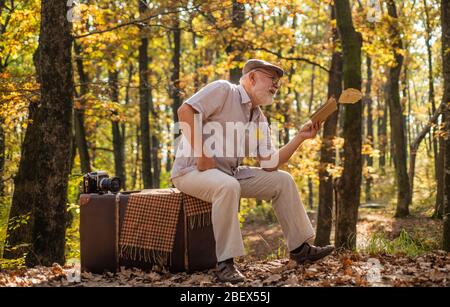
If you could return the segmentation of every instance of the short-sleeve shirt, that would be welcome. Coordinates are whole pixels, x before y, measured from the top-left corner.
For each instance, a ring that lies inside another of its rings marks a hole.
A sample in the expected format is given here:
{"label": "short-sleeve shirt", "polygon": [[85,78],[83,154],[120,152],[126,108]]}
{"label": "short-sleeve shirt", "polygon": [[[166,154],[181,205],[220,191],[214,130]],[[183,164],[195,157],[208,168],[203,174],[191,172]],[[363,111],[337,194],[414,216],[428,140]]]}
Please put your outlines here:
{"label": "short-sleeve shirt", "polygon": [[[218,125],[222,127],[222,134],[214,130],[210,129],[206,129],[208,133],[203,128],[203,141],[213,134],[217,141],[213,147],[224,155],[214,155],[217,168],[225,173],[238,179],[243,179],[253,177],[252,169],[241,165],[244,157],[254,154],[252,150],[248,148],[249,140],[247,139],[256,136],[247,132],[243,137],[238,134],[230,137],[230,132],[229,128],[234,126],[236,130],[251,125],[257,125],[258,134],[255,141],[258,155],[266,157],[275,153],[276,151],[272,145],[269,126],[266,118],[259,107],[253,107],[250,98],[242,85],[236,85],[224,80],[218,80],[207,85],[200,90],[183,103],[188,104],[200,114],[203,127],[214,127],[214,125]],[[181,135],[179,141],[175,154],[175,159],[171,174],[172,179],[183,175],[197,168],[197,162],[198,158],[193,155],[186,156],[186,154],[179,155],[180,148],[186,148],[190,146],[184,135]],[[214,146],[224,146],[222,148],[218,148]]]}

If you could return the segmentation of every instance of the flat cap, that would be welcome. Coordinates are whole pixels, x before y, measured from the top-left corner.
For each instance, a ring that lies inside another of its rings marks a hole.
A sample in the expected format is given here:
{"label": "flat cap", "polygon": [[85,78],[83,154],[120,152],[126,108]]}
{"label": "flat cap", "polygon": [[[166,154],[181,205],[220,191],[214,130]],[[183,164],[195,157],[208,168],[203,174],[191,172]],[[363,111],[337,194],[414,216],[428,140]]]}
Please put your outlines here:
{"label": "flat cap", "polygon": [[245,64],[242,70],[242,73],[245,74],[254,69],[260,68],[265,69],[272,70],[276,72],[280,78],[284,75],[284,70],[280,67],[263,60],[257,59],[249,59]]}

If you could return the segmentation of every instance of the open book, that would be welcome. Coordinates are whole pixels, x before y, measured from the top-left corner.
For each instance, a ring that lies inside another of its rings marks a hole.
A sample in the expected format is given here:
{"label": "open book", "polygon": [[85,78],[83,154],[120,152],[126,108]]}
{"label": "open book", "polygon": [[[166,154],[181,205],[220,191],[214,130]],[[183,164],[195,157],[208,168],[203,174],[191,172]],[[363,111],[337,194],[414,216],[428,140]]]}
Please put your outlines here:
{"label": "open book", "polygon": [[[312,114],[310,118],[313,123],[319,122],[323,122],[332,114],[337,110],[337,103],[335,98],[331,97],[328,101]],[[360,90],[352,88],[346,88],[341,94],[339,98],[339,103],[349,104],[353,104],[357,102],[362,99],[362,94]]]}
{"label": "open book", "polygon": [[319,122],[323,122],[332,114],[337,110],[337,103],[336,101],[332,96],[326,103],[319,107],[310,117],[311,121],[314,123]]}

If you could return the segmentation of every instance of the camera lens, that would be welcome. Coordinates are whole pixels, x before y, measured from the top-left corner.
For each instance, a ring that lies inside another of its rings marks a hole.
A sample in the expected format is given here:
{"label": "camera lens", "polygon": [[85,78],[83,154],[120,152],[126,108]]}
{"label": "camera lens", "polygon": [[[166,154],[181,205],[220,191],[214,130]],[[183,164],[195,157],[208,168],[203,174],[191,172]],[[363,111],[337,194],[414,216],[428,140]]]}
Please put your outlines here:
{"label": "camera lens", "polygon": [[120,189],[120,178],[116,177],[111,177],[113,178],[104,178],[100,180],[99,187],[100,190],[105,191],[118,192]]}
{"label": "camera lens", "polygon": [[120,178],[116,177],[112,177],[114,178],[111,178],[110,186],[110,190],[113,192],[117,192],[119,191],[121,186],[120,182]]}

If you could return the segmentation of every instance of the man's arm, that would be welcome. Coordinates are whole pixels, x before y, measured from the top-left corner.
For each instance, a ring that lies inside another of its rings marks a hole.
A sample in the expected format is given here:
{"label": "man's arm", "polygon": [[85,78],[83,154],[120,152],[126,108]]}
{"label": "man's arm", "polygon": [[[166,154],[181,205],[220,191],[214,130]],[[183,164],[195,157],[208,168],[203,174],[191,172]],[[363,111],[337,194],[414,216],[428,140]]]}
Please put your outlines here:
{"label": "man's arm", "polygon": [[277,152],[270,156],[265,158],[260,158],[260,165],[264,170],[269,171],[273,171],[278,169],[278,168],[289,160],[301,144],[307,139],[314,138],[320,128],[321,124],[320,122],[314,123],[314,124],[309,120],[300,130],[294,138],[287,144],[278,150]]}
{"label": "man's arm", "polygon": [[184,103],[180,107],[177,112],[183,135],[185,136],[190,145],[194,150],[194,155],[199,157],[197,164],[197,168],[201,171],[207,170],[208,169],[215,168],[215,160],[211,157],[206,157],[203,152],[203,144],[202,133],[196,134],[194,128],[194,117],[197,112],[191,105]]}
{"label": "man's arm", "polygon": [[199,158],[197,162],[197,168],[201,171],[216,167],[214,158],[205,156],[203,152],[203,140],[202,131],[194,131],[195,114],[199,113],[203,116],[202,120],[206,120],[213,114],[220,111],[231,88],[231,83],[223,80],[218,80],[207,85],[183,103],[177,111],[182,132],[191,146],[194,150],[195,156]]}

